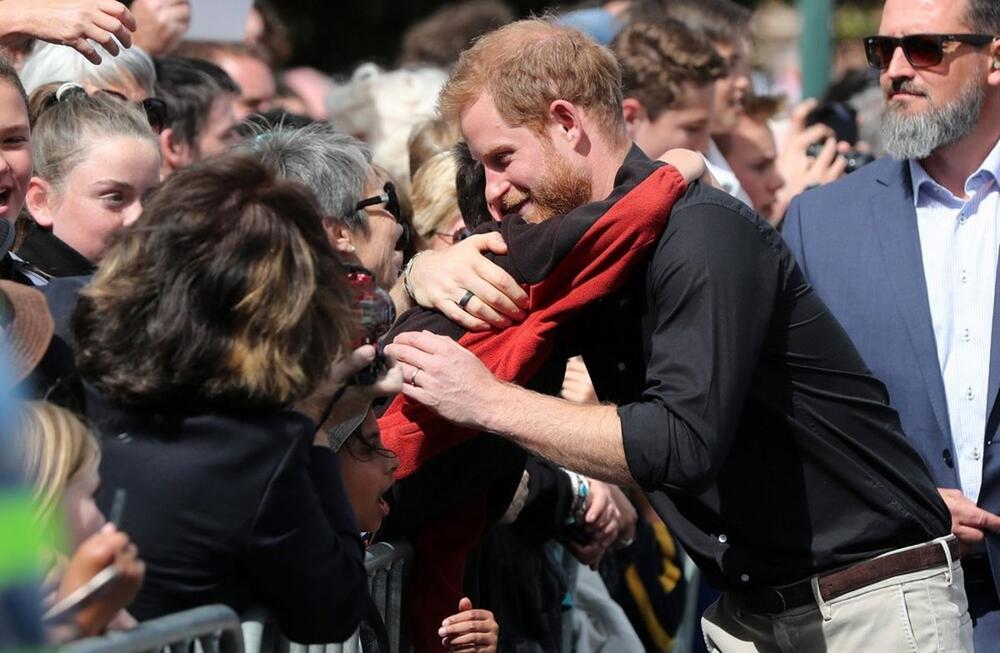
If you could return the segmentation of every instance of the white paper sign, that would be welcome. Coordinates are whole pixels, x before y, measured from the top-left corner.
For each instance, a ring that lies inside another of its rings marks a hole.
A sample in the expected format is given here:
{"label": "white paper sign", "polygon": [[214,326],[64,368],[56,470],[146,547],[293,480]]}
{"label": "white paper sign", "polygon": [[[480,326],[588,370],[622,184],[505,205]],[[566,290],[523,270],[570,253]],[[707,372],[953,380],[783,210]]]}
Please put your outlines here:
{"label": "white paper sign", "polygon": [[244,38],[246,21],[252,5],[252,0],[190,0],[192,11],[192,17],[189,31],[185,36],[185,40],[206,41],[242,42]]}

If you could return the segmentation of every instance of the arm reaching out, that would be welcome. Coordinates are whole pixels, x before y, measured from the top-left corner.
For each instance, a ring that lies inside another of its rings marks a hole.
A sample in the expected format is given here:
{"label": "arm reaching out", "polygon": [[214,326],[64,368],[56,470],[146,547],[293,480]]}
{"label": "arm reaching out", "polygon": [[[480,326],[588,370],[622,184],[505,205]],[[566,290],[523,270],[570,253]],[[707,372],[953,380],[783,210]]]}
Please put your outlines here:
{"label": "arm reaching out", "polygon": [[115,0],[3,0],[0,4],[0,43],[12,37],[29,36],[53,43],[73,47],[95,65],[101,63],[101,57],[90,41],[98,43],[114,57],[120,52],[119,43],[127,48],[132,46],[132,34],[137,28],[135,17],[124,4]]}

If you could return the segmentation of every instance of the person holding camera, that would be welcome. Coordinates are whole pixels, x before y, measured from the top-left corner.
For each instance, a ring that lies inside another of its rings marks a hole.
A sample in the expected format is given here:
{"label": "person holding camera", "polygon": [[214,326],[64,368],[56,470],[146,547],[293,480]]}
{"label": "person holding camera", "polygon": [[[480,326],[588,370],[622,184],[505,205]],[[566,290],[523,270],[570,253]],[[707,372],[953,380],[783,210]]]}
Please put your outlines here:
{"label": "person holding camera", "polygon": [[1000,314],[996,302],[997,266],[1000,230],[1000,7],[995,0],[886,0],[878,33],[864,40],[868,61],[879,73],[885,104],[880,133],[887,156],[837,182],[806,193],[791,202],[783,235],[805,274],[854,341],[871,371],[885,382],[910,442],[919,450],[951,512],[953,531],[963,544],[963,562],[977,649],[992,650],[1000,634],[1000,453],[994,445],[998,437],[997,402],[1000,383]]}

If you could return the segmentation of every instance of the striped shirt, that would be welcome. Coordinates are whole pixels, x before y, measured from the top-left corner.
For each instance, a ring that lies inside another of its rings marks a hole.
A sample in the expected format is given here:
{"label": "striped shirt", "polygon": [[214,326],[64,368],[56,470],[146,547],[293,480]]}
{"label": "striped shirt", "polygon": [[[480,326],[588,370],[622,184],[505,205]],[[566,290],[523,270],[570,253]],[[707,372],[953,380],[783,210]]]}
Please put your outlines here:
{"label": "striped shirt", "polygon": [[977,501],[982,483],[982,470],[988,402],[989,368],[1000,230],[997,223],[1000,218],[1000,145],[999,141],[979,168],[965,181],[965,199],[956,196],[932,179],[917,161],[909,161],[926,284],[940,368],[944,382],[953,447],[962,491],[971,501]]}

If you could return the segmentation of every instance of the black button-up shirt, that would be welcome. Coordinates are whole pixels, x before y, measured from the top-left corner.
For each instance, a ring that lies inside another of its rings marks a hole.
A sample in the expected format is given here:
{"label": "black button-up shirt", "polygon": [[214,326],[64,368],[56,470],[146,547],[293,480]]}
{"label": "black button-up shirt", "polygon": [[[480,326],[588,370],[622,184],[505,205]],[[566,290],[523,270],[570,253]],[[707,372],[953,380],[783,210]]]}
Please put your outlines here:
{"label": "black button-up shirt", "polygon": [[807,283],[779,234],[742,203],[716,190],[696,184],[679,201],[647,267],[620,294],[593,307],[574,329],[601,397],[618,401],[626,457],[631,473],[712,583],[723,588],[784,584],[898,548],[948,534],[951,520],[920,457],[905,439],[883,384],[872,377],[843,329]]}

